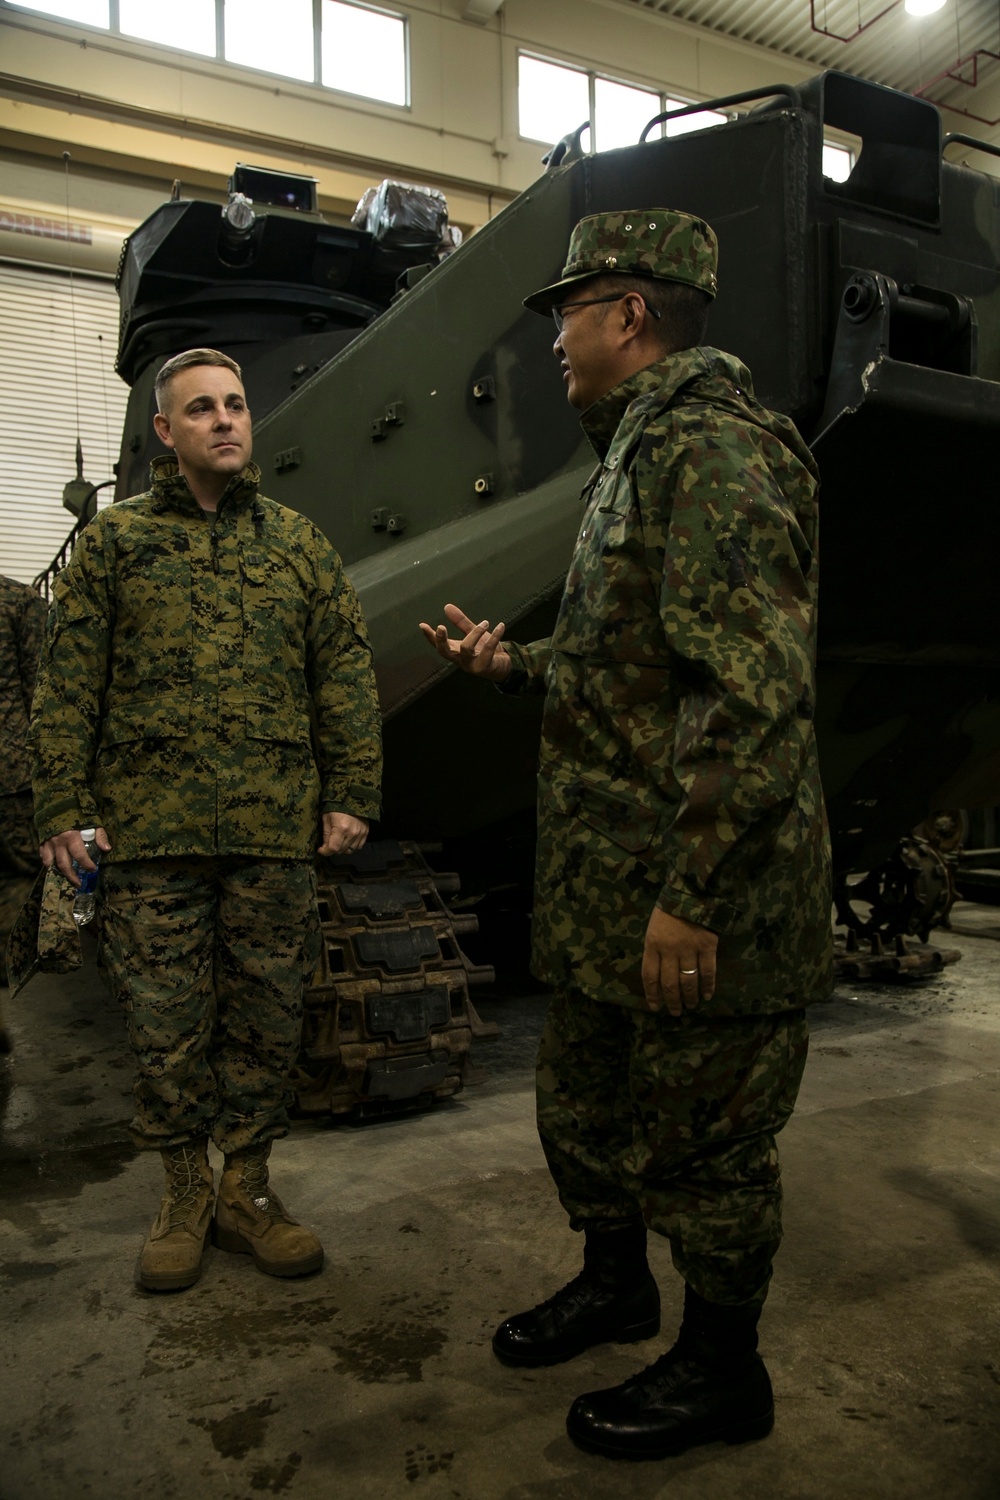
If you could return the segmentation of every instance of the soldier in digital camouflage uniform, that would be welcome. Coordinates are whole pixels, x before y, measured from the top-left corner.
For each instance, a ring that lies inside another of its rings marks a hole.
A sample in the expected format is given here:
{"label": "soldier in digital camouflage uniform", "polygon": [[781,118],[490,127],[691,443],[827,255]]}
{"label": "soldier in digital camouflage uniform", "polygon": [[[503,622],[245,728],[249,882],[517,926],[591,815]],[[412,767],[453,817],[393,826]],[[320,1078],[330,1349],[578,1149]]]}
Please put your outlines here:
{"label": "soldier in digital camouflage uniform", "polygon": [[[190,1285],[197,1277],[210,1220],[215,1242],[279,1276],[319,1269],[323,1252],[317,1237],[286,1213],[267,1181],[270,1142],[287,1131],[288,1073],[298,1046],[303,989],[320,951],[313,854],[358,850],[379,807],[380,725],[369,646],[358,600],[330,543],[307,519],[258,494],[259,471],[251,461],[251,424],[237,364],[213,350],[193,350],[167,361],[157,377],[157,434],[175,456],[153,460],[150,491],[106,509],[88,526],[55,586],[32,721],[36,814],[43,858],[73,881],[72,858],[91,868],[78,830],[94,824],[101,850],[101,934],[104,963],[124,1008],[138,1072],[133,1132],[140,1146],[160,1149],[167,1175],[165,1197],[140,1258],[140,1282],[153,1291]],[[225,1156],[216,1204],[206,1147],[209,1137]]]}
{"label": "soldier in digital camouflage uniform", "polygon": [[686,1286],[683,1323],[674,1348],[624,1385],[578,1397],[566,1421],[574,1442],[614,1457],[662,1456],[719,1437],[734,1442],[768,1433],[774,1406],[755,1332],[781,1234],[781,1192],[775,1137],[793,1110],[808,1047],[804,1006],[828,994],[832,980],[828,841],[813,729],[817,535],[817,468],[793,423],[756,403],[749,371],[730,355],[703,346],[708,308],[716,290],[716,238],[707,224],[684,213],[655,209],[588,216],[575,227],[562,280],[526,299],[531,310],[556,316],[555,354],[599,463],[584,491],[584,515],[552,639],[525,646],[502,642],[504,629],[445,606],[451,626],[421,627],[444,658],[510,692],[544,690],[533,946],[535,972],[555,987],[537,1064],[537,1110],[542,1145],[572,1227],[585,1231],[584,1271],[547,1302],[502,1324],[492,1343],[501,1360],[526,1367],[560,1362],[599,1342],[642,1340],[659,1331],[659,1295],[646,1261],[646,1225],[666,1236]]}
{"label": "soldier in digital camouflage uniform", "polygon": [[[7,985],[5,954],[8,937],[16,917],[30,891],[39,866],[30,783],[28,724],[46,613],[46,603],[33,588],[5,576],[0,576],[0,819],[0,984]],[[0,1051],[7,1051],[9,1044],[0,1013]]]}

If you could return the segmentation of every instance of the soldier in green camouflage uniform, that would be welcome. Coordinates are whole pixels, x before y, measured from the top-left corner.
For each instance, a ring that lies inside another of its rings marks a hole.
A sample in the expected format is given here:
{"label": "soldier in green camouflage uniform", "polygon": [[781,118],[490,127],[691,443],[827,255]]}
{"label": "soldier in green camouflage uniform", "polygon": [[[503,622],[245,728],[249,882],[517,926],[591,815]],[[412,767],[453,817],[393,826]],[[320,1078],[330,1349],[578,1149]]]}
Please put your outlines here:
{"label": "soldier in green camouflage uniform", "polygon": [[566,1423],[577,1444],[617,1457],[660,1456],[703,1441],[763,1436],[773,1424],[773,1399],[755,1334],[781,1232],[781,1191],[775,1137],[792,1112],[808,1048],[804,1007],[829,993],[831,974],[829,849],[813,729],[818,471],[794,425],[756,403],[749,372],[734,357],[703,346],[708,305],[716,290],[716,239],[708,225],[685,214],[656,209],[589,216],[575,227],[562,280],[526,300],[532,311],[555,314],[563,376],[599,462],[584,492],[584,516],[552,639],[526,646],[502,643],[504,630],[445,607],[463,638],[450,640],[447,626],[421,628],[443,657],[511,692],[545,692],[539,783],[539,833],[533,937],[534,971],[556,988],[537,1059],[538,1126],[548,1162],[572,1227],[585,1231],[584,1271],[558,1294],[498,1328],[493,1347],[500,1359],[523,1366],[557,1363],[600,1341],[644,1339],[659,1330],[659,1295],[646,1260],[646,1225],[666,1236],[686,1286],[684,1323],[674,1348],[623,1386],[578,1397]]}
{"label": "soldier in green camouflage uniform", "polygon": [[216,1244],[253,1257],[260,1268],[276,1275],[298,1275],[323,1263],[320,1242],[286,1213],[267,1181],[270,1141],[287,1132],[288,1072],[298,1048],[303,989],[320,953],[313,856],[358,849],[379,809],[380,725],[368,639],[358,600],[331,545],[309,521],[260,495],[239,366],[212,350],[194,350],[168,361],[157,378],[157,433],[176,456],[154,460],[150,491],[104,510],[86,529],[55,587],[32,722],[36,814],[43,856],[75,883],[72,858],[90,867],[78,830],[93,824],[101,850],[101,951],[114,991],[122,1002],[138,1071],[133,1132],[140,1146],[160,1149],[167,1172],[167,1194],[141,1256],[140,1280],[149,1290],[182,1287],[196,1279],[214,1202],[208,1137],[226,1156],[213,1222]]}
{"label": "soldier in green camouflage uniform", "polygon": [[[5,954],[8,937],[16,917],[30,891],[39,866],[30,784],[28,724],[46,613],[46,603],[33,588],[5,576],[0,576],[0,744],[3,748],[0,763],[0,984],[7,985]],[[0,1051],[6,1051],[9,1045],[0,1014]]]}

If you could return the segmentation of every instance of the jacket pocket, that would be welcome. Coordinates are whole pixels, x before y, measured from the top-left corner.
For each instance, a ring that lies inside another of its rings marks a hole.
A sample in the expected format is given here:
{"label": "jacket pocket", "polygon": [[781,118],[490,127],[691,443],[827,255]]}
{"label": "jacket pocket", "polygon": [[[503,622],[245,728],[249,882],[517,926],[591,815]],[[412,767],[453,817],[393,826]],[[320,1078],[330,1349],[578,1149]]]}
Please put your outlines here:
{"label": "jacket pocket", "polygon": [[245,703],[246,729],[248,739],[295,745],[307,748],[311,747],[311,723],[309,714],[291,703],[249,698]]}
{"label": "jacket pocket", "polygon": [[101,748],[149,739],[185,737],[189,732],[191,720],[191,701],[189,696],[180,697],[159,695],[155,698],[141,698],[129,697],[105,709],[102,723]]}
{"label": "jacket pocket", "polygon": [[617,845],[628,854],[640,854],[649,847],[657,833],[662,814],[627,797],[610,792],[581,779],[556,787],[549,788],[545,795],[546,805],[555,811],[571,817]]}

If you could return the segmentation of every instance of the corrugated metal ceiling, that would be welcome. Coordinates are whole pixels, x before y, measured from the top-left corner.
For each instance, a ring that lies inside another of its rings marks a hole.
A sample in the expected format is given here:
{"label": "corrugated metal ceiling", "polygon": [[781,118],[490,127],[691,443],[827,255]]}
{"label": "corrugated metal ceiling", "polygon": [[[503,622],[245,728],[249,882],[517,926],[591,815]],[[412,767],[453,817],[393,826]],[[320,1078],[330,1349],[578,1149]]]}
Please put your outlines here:
{"label": "corrugated metal ceiling", "polygon": [[[622,4],[651,11],[777,51],[821,68],[836,67],[906,91],[925,90],[925,97],[948,102],[993,121],[1000,113],[996,84],[1000,81],[1000,62],[986,53],[1000,54],[1000,0],[948,0],[941,12],[919,19],[906,13],[902,0],[798,0],[618,0]],[[942,76],[964,58],[960,80]]]}

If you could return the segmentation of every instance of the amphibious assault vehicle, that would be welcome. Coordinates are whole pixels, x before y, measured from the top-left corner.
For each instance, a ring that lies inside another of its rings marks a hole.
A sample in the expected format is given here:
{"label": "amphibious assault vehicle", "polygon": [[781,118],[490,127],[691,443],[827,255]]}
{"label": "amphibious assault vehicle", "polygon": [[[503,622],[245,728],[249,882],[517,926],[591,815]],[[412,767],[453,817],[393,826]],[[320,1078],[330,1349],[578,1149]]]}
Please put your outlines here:
{"label": "amphibious assault vehicle", "polygon": [[[1000,181],[947,158],[966,137],[945,137],[934,105],[838,72],[828,72],[799,88],[777,87],[696,106],[732,112],[731,123],[669,139],[651,132],[636,146],[590,156],[559,147],[538,181],[451,255],[438,199],[387,183],[352,229],[323,223],[310,182],[239,168],[227,207],[180,199],[162,206],[126,243],[119,279],[122,313],[119,371],[131,385],[117,493],[145,487],[154,374],[163,357],[196,343],[220,346],[243,364],[266,494],[310,516],[335,542],[361,595],[373,642],[387,737],[384,836],[361,863],[327,872],[328,954],[306,1020],[300,1102],[321,1111],[451,1092],[460,1085],[476,1020],[454,922],[419,855],[383,839],[467,841],[492,852],[532,809],[538,707],[505,700],[443,667],[415,630],[449,599],[529,640],[549,629],[579,520],[579,492],[593,461],[551,355],[552,330],[521,307],[523,296],[558,276],[572,224],[586,212],[662,204],[704,215],[720,236],[720,287],[708,339],[748,363],[761,401],[792,416],[815,450],[823,476],[818,732],[838,872],[873,871],[879,935],[927,930],[940,862],[931,837],[894,856],[900,837],[936,810],[1000,803],[1000,629],[992,601],[1000,536],[995,473],[1000,423]],[[843,183],[822,175],[825,130],[857,139],[853,170]]]}

